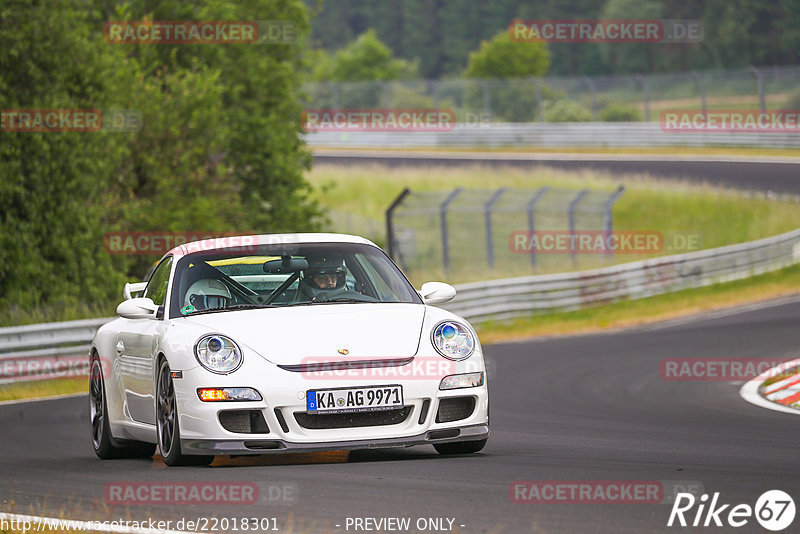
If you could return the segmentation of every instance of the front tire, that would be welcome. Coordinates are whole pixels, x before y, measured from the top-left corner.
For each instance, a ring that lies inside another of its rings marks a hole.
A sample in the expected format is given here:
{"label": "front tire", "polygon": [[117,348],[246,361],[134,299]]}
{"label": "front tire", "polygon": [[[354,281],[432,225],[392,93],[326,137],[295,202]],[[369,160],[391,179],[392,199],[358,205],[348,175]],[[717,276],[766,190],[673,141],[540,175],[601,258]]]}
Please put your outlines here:
{"label": "front tire", "polygon": [[454,442],[446,443],[438,443],[433,445],[437,452],[443,455],[472,454],[478,452],[484,448],[488,440],[484,438],[483,440]]}
{"label": "front tire", "polygon": [[115,440],[111,435],[101,361],[96,354],[92,354],[90,362],[89,391],[90,395],[90,416],[92,443],[95,454],[101,459],[138,458],[145,458],[152,457],[155,452],[155,445],[141,442]]}
{"label": "front tire", "polygon": [[164,463],[169,466],[207,465],[213,461],[213,456],[200,455],[200,456],[185,455],[181,453],[179,420],[172,377],[169,365],[165,358],[160,361],[157,383],[156,400],[156,411],[158,443]]}

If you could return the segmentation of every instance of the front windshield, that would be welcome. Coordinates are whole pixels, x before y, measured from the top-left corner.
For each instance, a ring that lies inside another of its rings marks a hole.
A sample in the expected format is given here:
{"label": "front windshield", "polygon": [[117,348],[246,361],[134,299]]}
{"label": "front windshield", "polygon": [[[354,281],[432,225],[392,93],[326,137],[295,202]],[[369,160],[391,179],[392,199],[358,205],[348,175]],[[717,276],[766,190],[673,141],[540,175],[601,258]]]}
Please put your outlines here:
{"label": "front windshield", "polygon": [[267,307],[279,307],[336,303],[422,303],[419,296],[405,277],[380,249],[368,245],[344,243],[311,243],[292,245],[291,250],[270,247],[248,252],[217,250],[187,255],[179,261],[175,274],[170,307],[170,317]]}

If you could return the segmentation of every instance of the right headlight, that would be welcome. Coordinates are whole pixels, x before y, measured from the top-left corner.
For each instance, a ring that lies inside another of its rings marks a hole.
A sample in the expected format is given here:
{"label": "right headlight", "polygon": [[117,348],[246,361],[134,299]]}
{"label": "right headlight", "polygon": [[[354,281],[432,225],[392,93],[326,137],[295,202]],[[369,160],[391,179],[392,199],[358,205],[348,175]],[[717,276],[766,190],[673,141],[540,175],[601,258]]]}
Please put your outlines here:
{"label": "right headlight", "polygon": [[210,334],[199,339],[195,346],[195,354],[198,361],[202,366],[213,373],[222,374],[228,374],[238,369],[242,362],[242,352],[233,340],[225,336],[218,334]]}
{"label": "right headlight", "polygon": [[446,321],[437,325],[432,332],[432,344],[439,354],[451,360],[463,360],[471,356],[475,348],[475,338],[467,327],[455,321]]}

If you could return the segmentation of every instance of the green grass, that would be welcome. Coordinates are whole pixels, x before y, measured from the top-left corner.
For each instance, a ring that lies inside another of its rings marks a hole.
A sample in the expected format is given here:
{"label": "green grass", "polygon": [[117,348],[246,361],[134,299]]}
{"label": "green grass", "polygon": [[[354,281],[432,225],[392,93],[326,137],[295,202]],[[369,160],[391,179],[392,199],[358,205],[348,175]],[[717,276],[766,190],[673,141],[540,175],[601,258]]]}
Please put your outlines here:
{"label": "green grass", "polygon": [[49,380],[39,380],[0,385],[0,401],[4,401],[55,396],[88,392],[88,377],[80,378],[61,378]]}
{"label": "green grass", "polygon": [[[532,189],[544,186],[574,189],[588,188],[612,192],[622,180],[611,173],[591,170],[565,171],[544,167],[527,170],[481,166],[450,168],[429,167],[391,168],[375,165],[342,166],[334,165],[318,165],[307,175],[317,192],[317,198],[324,207],[354,215],[355,223],[347,227],[333,224],[329,230],[363,234],[380,243],[385,241],[383,222],[385,210],[405,187],[418,191],[443,191],[461,187],[483,189],[506,187]],[[676,234],[696,236],[701,248],[712,248],[775,235],[800,227],[800,206],[793,200],[757,197],[708,186],[676,181],[660,181],[645,175],[625,176],[626,191],[614,207],[614,229],[622,231],[658,231],[668,237]],[[435,279],[456,283],[534,274],[528,263],[517,261],[511,268],[490,270],[486,268],[481,248],[474,257],[478,260],[468,264],[458,263],[449,274],[433,264],[439,262],[435,257],[429,266],[406,272],[415,285]],[[557,258],[545,258],[537,273],[576,270],[566,254]],[[578,269],[585,269],[606,264],[604,258],[595,255],[581,260]],[[633,261],[645,257],[628,254],[615,256],[614,263]],[[666,246],[661,255],[687,251],[670,250]],[[357,221],[371,221],[372,235],[368,228]],[[524,214],[521,214],[520,231],[525,229]],[[482,233],[482,226],[478,224],[474,230]]]}
{"label": "green grass", "polygon": [[785,269],[744,280],[714,285],[651,297],[646,299],[623,301],[575,311],[539,315],[499,322],[493,321],[477,324],[476,328],[482,343],[490,343],[544,336],[596,332],[611,329],[630,327],[679,317],[782,296],[800,294],[800,264]]}

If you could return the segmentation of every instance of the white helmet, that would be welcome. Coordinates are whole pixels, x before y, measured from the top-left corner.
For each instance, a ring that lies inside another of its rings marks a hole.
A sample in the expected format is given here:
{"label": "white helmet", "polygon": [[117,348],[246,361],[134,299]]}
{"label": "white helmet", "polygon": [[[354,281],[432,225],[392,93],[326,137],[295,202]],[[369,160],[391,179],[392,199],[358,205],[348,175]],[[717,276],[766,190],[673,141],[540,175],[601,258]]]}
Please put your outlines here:
{"label": "white helmet", "polygon": [[213,279],[203,279],[192,284],[185,294],[185,305],[192,306],[198,310],[214,309],[223,308],[227,306],[231,298],[230,292],[227,286],[219,280]]}

